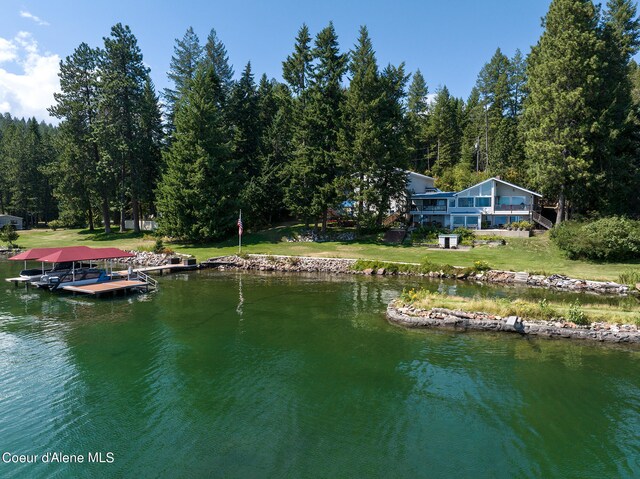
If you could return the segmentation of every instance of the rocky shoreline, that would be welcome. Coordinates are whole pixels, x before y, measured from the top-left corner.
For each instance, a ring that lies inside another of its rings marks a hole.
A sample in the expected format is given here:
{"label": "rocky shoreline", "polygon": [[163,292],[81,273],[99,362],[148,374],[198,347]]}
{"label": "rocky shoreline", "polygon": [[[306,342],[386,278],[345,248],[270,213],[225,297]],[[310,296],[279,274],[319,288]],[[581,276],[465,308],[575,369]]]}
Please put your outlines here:
{"label": "rocky shoreline", "polygon": [[492,270],[474,273],[467,273],[461,268],[459,274],[437,271],[421,274],[404,272],[396,273],[385,268],[357,270],[352,269],[357,260],[353,259],[306,257],[252,254],[244,256],[235,255],[212,258],[203,264],[220,268],[235,268],[247,270],[297,272],[319,272],[347,274],[380,275],[401,275],[437,278],[444,278],[500,284],[505,284],[529,286],[569,292],[617,295],[638,294],[627,285],[611,282],[593,281],[570,278],[562,275],[533,275],[526,272],[516,272],[497,270]]}
{"label": "rocky shoreline", "polygon": [[408,328],[424,329],[429,328],[443,329],[459,331],[469,331],[502,332],[517,333],[524,336],[532,336],[545,338],[576,339],[611,343],[640,344],[640,332],[637,326],[631,325],[619,325],[604,323],[593,323],[588,326],[579,326],[573,323],[565,321],[529,321],[515,316],[503,317],[480,312],[468,312],[438,308],[426,310],[400,305],[393,302],[387,308],[386,316],[391,323]]}

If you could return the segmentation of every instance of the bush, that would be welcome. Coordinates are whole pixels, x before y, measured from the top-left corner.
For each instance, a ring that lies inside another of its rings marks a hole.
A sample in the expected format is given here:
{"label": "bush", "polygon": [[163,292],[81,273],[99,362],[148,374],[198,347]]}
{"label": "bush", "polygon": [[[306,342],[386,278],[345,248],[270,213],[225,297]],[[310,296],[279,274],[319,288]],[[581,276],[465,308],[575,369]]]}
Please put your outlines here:
{"label": "bush", "polygon": [[468,244],[466,245],[472,244],[475,237],[473,230],[467,228],[461,227],[453,229],[452,234],[456,234],[459,235],[459,243],[462,244]]}
{"label": "bush", "polygon": [[434,226],[428,226],[424,225],[426,226],[421,226],[412,231],[411,236],[412,242],[431,242],[429,241],[437,242],[438,235],[446,231],[445,229]]}
{"label": "bush", "polygon": [[5,224],[0,230],[0,241],[4,242],[10,247],[12,247],[19,237],[19,235],[16,230],[15,226],[9,224]]}
{"label": "bush", "polygon": [[614,216],[587,223],[569,222],[562,223],[551,230],[551,237],[555,244],[571,259],[584,259],[602,261],[615,261],[626,260],[640,257],[640,221],[635,221],[627,218]]}
{"label": "bush", "polygon": [[578,325],[588,325],[589,321],[586,315],[582,309],[581,304],[577,298],[570,306],[569,311],[568,309],[567,319],[572,322]]}
{"label": "bush", "polygon": [[482,272],[490,270],[491,268],[487,261],[479,260],[478,260],[474,262],[473,269],[476,272]]}
{"label": "bush", "polygon": [[636,284],[640,283],[640,270],[627,270],[619,275],[618,279],[619,283],[633,286]]}

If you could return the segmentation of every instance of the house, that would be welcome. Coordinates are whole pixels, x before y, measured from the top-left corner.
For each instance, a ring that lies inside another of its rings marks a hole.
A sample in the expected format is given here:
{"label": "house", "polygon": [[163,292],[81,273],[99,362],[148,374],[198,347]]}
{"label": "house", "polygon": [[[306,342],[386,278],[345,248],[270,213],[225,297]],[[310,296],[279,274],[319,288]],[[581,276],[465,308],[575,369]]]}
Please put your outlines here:
{"label": "house", "polygon": [[466,189],[458,192],[447,192],[428,190],[411,194],[411,203],[410,208],[411,222],[414,226],[423,225],[431,225],[448,228],[466,227],[472,229],[488,229],[501,228],[510,223],[526,220],[532,222],[537,222],[548,228],[544,219],[537,213],[539,202],[542,195],[495,177],[481,182]]}
{"label": "house", "polygon": [[23,218],[15,216],[2,214],[0,217],[0,228],[4,227],[5,225],[10,224],[14,226],[18,230],[23,230]]}
{"label": "house", "polygon": [[406,190],[403,195],[399,195],[398,197],[391,198],[389,208],[389,214],[401,212],[403,213],[407,211],[407,200],[413,196],[411,195],[437,192],[439,191],[435,186],[435,178],[407,170],[405,170],[406,176]]}

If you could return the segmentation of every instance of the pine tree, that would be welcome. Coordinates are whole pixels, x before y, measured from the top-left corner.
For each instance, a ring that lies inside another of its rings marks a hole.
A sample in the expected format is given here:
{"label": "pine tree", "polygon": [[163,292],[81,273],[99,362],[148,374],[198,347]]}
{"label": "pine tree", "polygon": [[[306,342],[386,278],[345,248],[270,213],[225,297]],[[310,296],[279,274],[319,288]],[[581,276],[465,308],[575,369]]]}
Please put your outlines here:
{"label": "pine tree", "polygon": [[220,94],[222,98],[227,98],[230,93],[233,82],[234,71],[232,66],[229,62],[228,54],[224,43],[218,38],[216,30],[212,28],[208,36],[204,49],[204,61],[212,68],[214,72],[220,79],[222,87]]}
{"label": "pine tree", "polygon": [[[404,65],[397,67],[389,66],[380,74],[367,28],[363,25],[356,45],[350,56],[349,70],[351,78],[344,108],[344,128],[340,138],[342,162],[347,173],[345,178],[350,186],[349,195],[358,205],[358,226],[380,226],[389,206],[390,199],[404,193],[406,178],[403,170],[407,158],[406,135],[408,128],[403,104],[406,93],[405,89],[408,78],[404,73]],[[423,114],[426,103],[426,86],[419,75],[411,102],[416,115]]]}
{"label": "pine tree", "polygon": [[94,200],[100,204],[105,232],[110,233],[110,212],[109,205],[112,195],[111,188],[114,181],[110,170],[105,170],[103,158],[97,140],[97,129],[99,96],[97,64],[100,52],[90,47],[85,43],[81,43],[70,56],[60,63],[60,92],[53,94],[56,104],[49,108],[51,115],[62,120],[59,127],[60,132],[58,140],[60,155],[55,173],[57,180],[56,196],[60,201],[65,224],[76,225],[77,211],[84,211],[90,230],[94,230],[93,209]]}
{"label": "pine tree", "polygon": [[249,180],[258,173],[259,168],[257,160],[259,140],[261,133],[260,129],[258,99],[256,87],[250,61],[245,67],[239,81],[232,87],[228,105],[228,112],[227,117],[232,127],[232,154],[240,169],[239,174],[243,182]]}
{"label": "pine tree", "polygon": [[445,86],[438,89],[429,118],[430,153],[429,160],[432,174],[439,176],[459,162],[461,154],[461,143],[463,127],[461,115],[463,101],[450,96],[449,89]]}
{"label": "pine tree", "polygon": [[175,39],[174,53],[171,59],[169,70],[167,74],[168,78],[174,87],[164,89],[163,95],[168,115],[168,119],[169,129],[172,129],[173,118],[176,103],[185,93],[193,79],[196,69],[203,56],[203,48],[200,44],[199,39],[192,27],[189,27],[182,39]]}
{"label": "pine tree", "polygon": [[543,23],[545,30],[530,55],[527,70],[527,88],[529,93],[524,110],[526,153],[534,185],[547,197],[558,199],[557,224],[565,218],[567,202],[580,207],[580,192],[593,181],[590,171],[593,163],[592,131],[596,128],[597,117],[596,102],[603,83],[600,74],[602,43],[597,32],[598,22],[597,10],[590,0],[553,0]]}
{"label": "pine tree", "polygon": [[100,63],[100,105],[101,115],[99,125],[99,133],[106,162],[102,167],[107,173],[116,172],[119,192],[120,232],[125,230],[125,218],[129,198],[135,231],[139,232],[140,211],[139,206],[139,189],[132,188],[132,184],[139,184],[141,170],[138,166],[136,156],[140,137],[138,129],[138,120],[144,99],[144,90],[148,77],[148,70],[143,61],[142,53],[130,28],[119,23],[112,27],[110,37],[104,38],[105,47]]}
{"label": "pine tree", "polygon": [[295,96],[299,98],[303,97],[308,85],[311,68],[312,57],[311,50],[311,39],[308,28],[304,23],[300,29],[299,29],[293,54],[288,56],[283,63],[283,78],[289,85]]}
{"label": "pine tree", "polygon": [[287,207],[295,216],[303,219],[307,228],[312,214],[312,189],[313,181],[311,173],[311,166],[308,160],[309,130],[305,127],[304,119],[308,116],[307,107],[308,90],[312,68],[311,40],[307,26],[303,24],[297,35],[293,54],[288,56],[283,65],[283,77],[288,84],[294,96],[292,107],[292,147],[291,158],[282,173],[283,182],[286,183],[284,200]]}
{"label": "pine tree", "polygon": [[179,239],[199,241],[221,239],[234,227],[234,220],[237,214],[237,203],[236,164],[230,159],[229,134],[225,126],[224,116],[219,101],[223,85],[211,65],[203,64],[197,70],[191,87],[177,108],[175,120],[176,128],[172,143],[165,155],[166,166],[157,192],[158,224],[160,233]]}
{"label": "pine tree", "polygon": [[326,229],[328,209],[336,204],[338,197],[336,182],[340,175],[337,161],[338,141],[338,133],[341,127],[341,104],[343,100],[343,93],[341,82],[346,69],[347,57],[339,51],[338,38],[332,23],[316,35],[314,48],[311,52],[314,62],[306,91],[298,94],[302,100],[295,137],[296,146],[294,156],[288,168],[289,184],[286,193],[286,203],[293,213],[303,217],[307,225],[310,218],[322,217],[322,229]]}
{"label": "pine tree", "polygon": [[428,168],[426,157],[428,152],[428,111],[429,107],[428,102],[428,88],[422,74],[419,69],[413,74],[411,84],[409,87],[407,98],[407,115],[410,129],[409,136],[409,143],[411,159],[411,167],[414,171],[423,172]]}
{"label": "pine tree", "polygon": [[594,183],[594,188],[588,198],[600,200],[592,205],[599,210],[611,213],[627,212],[633,214],[635,207],[626,199],[640,189],[636,172],[640,166],[637,160],[640,146],[636,137],[638,129],[636,123],[637,114],[633,109],[631,77],[629,73],[632,56],[636,54],[640,45],[640,22],[638,21],[636,5],[631,0],[609,0],[603,16],[602,35],[604,43],[602,69],[603,88],[598,96],[599,100],[598,108],[601,112],[598,122],[600,128],[594,137],[595,159],[592,173],[600,179]]}

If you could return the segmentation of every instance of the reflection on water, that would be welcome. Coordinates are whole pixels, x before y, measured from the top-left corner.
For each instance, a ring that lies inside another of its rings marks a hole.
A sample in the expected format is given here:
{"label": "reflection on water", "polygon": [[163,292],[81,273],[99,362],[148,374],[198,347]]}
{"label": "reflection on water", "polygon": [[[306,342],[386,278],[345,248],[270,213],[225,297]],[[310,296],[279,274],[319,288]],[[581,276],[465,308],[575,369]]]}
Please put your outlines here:
{"label": "reflection on water", "polygon": [[[629,477],[640,476],[640,383],[637,373],[640,357],[637,350],[486,334],[458,334],[435,331],[409,331],[389,325],[384,319],[385,305],[405,287],[455,288],[455,294],[513,294],[514,290],[410,279],[315,275],[245,274],[206,271],[162,277],[159,293],[104,300],[0,286],[0,450],[26,453],[112,451],[116,459],[113,464],[33,465],[0,464],[0,477],[168,477]],[[12,265],[0,262],[0,276],[8,276]]]}

